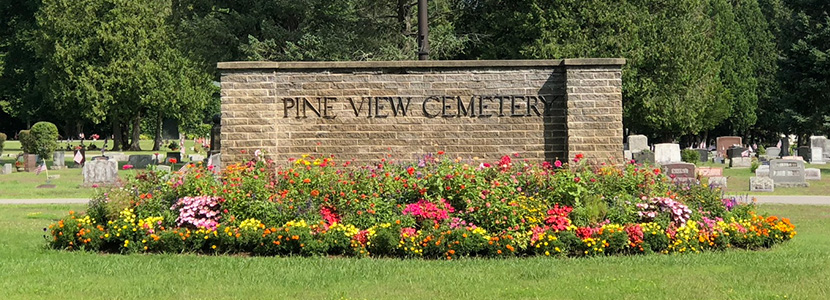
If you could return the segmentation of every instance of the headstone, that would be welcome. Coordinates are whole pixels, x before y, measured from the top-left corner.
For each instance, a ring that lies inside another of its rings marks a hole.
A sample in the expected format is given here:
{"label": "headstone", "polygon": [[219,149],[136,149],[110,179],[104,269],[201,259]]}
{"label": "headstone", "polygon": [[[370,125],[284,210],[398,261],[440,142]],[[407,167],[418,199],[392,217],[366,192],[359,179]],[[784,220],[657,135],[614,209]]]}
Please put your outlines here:
{"label": "headstone", "polygon": [[660,164],[664,164],[677,162],[681,162],[680,148],[679,144],[667,143],[664,143],[655,145],[654,158],[656,163]]}
{"label": "headstone", "polygon": [[641,151],[649,149],[648,142],[648,138],[644,135],[630,135],[629,137],[628,135],[628,140],[629,150],[633,153],[641,152]]}
{"label": "headstone", "polygon": [[812,149],[810,147],[806,146],[801,146],[796,148],[797,154],[797,155],[802,157],[804,161],[811,161],[811,153]]}
{"label": "headstone", "polygon": [[705,149],[695,149],[699,154],[700,162],[708,162],[709,158],[709,151]]}
{"label": "headstone", "polygon": [[215,171],[218,171],[218,169],[221,165],[221,154],[214,154],[209,157],[208,162],[207,161],[208,166],[213,166]]}
{"label": "headstone", "polygon": [[827,138],[824,136],[811,136],[810,139],[810,146],[813,147],[817,147],[822,149],[823,157],[822,156],[823,161],[825,161],[830,160],[830,143],[828,143]]}
{"label": "headstone", "polygon": [[805,171],[805,179],[808,180],[821,180],[821,170],[816,168],[806,168]]}
{"label": "headstone", "polygon": [[632,160],[633,158],[632,152],[629,150],[624,150],[624,158],[627,160]]}
{"label": "headstone", "polygon": [[750,177],[750,191],[755,192],[774,192],[774,186],[775,188],[774,180],[768,177]]}
{"label": "headstone", "polygon": [[766,148],[766,156],[770,157],[771,158],[777,158],[780,156],[781,150],[780,148],[776,147],[770,147]]}
{"label": "headstone", "polygon": [[189,160],[192,162],[200,162],[204,161],[205,157],[201,155],[197,154],[192,154],[194,155],[189,155]]}
{"label": "headstone", "polygon": [[698,170],[698,174],[702,177],[719,177],[723,176],[723,168],[711,167],[699,167]]}
{"label": "headstone", "polygon": [[723,157],[726,157],[726,150],[731,147],[735,145],[742,146],[742,138],[737,136],[724,136],[722,137],[718,137],[716,141],[718,154]]}
{"label": "headstone", "polygon": [[165,163],[171,163],[171,159],[176,159],[174,160],[178,163],[182,162],[181,155],[181,153],[179,152],[167,152]]}
{"label": "headstone", "polygon": [[111,159],[113,159],[120,162],[125,162],[129,160],[129,156],[121,152],[107,152],[106,155],[108,157]]}
{"label": "headstone", "polygon": [[696,182],[696,168],[694,164],[681,162],[682,163],[675,163],[663,164],[662,167],[665,174],[671,178],[673,182],[680,183],[687,183]]}
{"label": "headstone", "polygon": [[755,171],[756,178],[757,177],[769,177],[770,175],[770,170],[769,165],[760,165]]}
{"label": "headstone", "polygon": [[35,172],[37,168],[37,164],[38,156],[33,154],[25,154],[23,155],[24,161],[24,170],[27,172]]}
{"label": "headstone", "polygon": [[735,158],[730,158],[730,167],[733,168],[747,168],[751,167],[752,158],[750,157],[733,157]]}
{"label": "headstone", "polygon": [[162,165],[160,165],[156,167],[156,170],[160,172],[168,172],[168,174],[172,170],[170,166]]}
{"label": "headstone", "polygon": [[133,168],[138,169],[146,169],[147,166],[155,164],[155,160],[153,155],[130,155],[127,161],[128,164],[133,166]]}
{"label": "headstone", "polygon": [[770,170],[770,178],[774,181],[776,186],[781,187],[794,187],[792,186],[804,187],[808,186],[805,179],[804,162],[799,160],[794,160],[776,159],[771,161]]}
{"label": "headstone", "polygon": [[713,158],[713,162],[717,164],[724,164],[725,161],[723,157],[717,156]]}
{"label": "headstone", "polygon": [[727,188],[727,178],[722,176],[717,176],[713,177],[709,177],[708,180],[708,185],[713,187],[715,186],[723,188]]}
{"label": "headstone", "polygon": [[788,138],[782,138],[784,139],[780,139],[781,144],[781,148],[780,156],[782,157],[786,156],[790,156],[791,154],[789,150],[790,145],[789,140]]}
{"label": "headstone", "polygon": [[726,151],[726,157],[729,158],[744,157],[744,152],[748,149],[738,146],[731,146],[733,147],[729,147]]}
{"label": "headstone", "polygon": [[810,163],[813,164],[826,164],[826,160],[824,158],[823,152],[823,148],[819,147],[811,147],[811,159]]}
{"label": "headstone", "polygon": [[93,159],[85,163],[83,168],[84,184],[88,186],[94,184],[115,184],[118,177],[118,162],[114,160]]}
{"label": "headstone", "polygon": [[162,138],[168,140],[179,140],[180,137],[178,120],[177,122],[175,119],[164,119],[162,122]]}
{"label": "headstone", "polygon": [[804,161],[804,159],[800,156],[782,156],[781,159],[791,160],[795,160]]}
{"label": "headstone", "polygon": [[6,164],[4,164],[3,167],[2,172],[0,172],[0,174],[11,174],[12,172],[12,164],[8,163]]}
{"label": "headstone", "polygon": [[655,162],[655,155],[653,152],[649,151],[640,151],[642,152],[634,153],[632,155],[633,160],[634,159],[636,163],[641,164],[654,164]]}
{"label": "headstone", "polygon": [[65,152],[63,151],[57,151],[53,153],[53,166],[60,167],[66,166],[65,165]]}

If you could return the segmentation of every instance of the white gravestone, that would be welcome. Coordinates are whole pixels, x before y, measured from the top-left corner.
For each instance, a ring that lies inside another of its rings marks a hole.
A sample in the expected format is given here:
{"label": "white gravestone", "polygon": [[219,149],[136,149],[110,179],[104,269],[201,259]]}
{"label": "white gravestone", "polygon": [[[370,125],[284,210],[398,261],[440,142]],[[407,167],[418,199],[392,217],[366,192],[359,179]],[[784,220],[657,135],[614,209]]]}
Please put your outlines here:
{"label": "white gravestone", "polygon": [[774,180],[768,177],[750,177],[750,191],[757,192],[774,192],[774,186],[775,188]]}
{"label": "white gravestone", "polygon": [[827,138],[824,136],[811,136],[810,139],[810,147],[817,147],[822,149],[823,157],[821,158],[825,161],[830,160],[830,143],[828,143]]}
{"label": "white gravestone", "polygon": [[766,148],[766,156],[770,158],[778,158],[780,155],[781,149],[777,147],[770,147]]}
{"label": "white gravestone", "polygon": [[681,162],[680,148],[679,144],[665,143],[660,144],[655,144],[655,162],[659,164],[664,164],[677,162]]}
{"label": "white gravestone", "polygon": [[6,163],[8,164],[4,164],[2,171],[0,174],[11,174],[12,172],[12,164]]}
{"label": "white gravestone", "polygon": [[774,181],[776,186],[781,187],[805,187],[809,186],[806,182],[804,170],[804,162],[800,160],[776,159],[770,161],[770,178]]}
{"label": "white gravestone", "polygon": [[632,154],[640,152],[644,150],[649,150],[648,143],[648,138],[644,135],[629,135],[628,138],[628,143],[629,149]]}
{"label": "white gravestone", "polygon": [[53,166],[60,167],[64,167],[65,165],[65,152],[61,151],[57,151],[53,153]]}
{"label": "white gravestone", "polygon": [[715,177],[708,177],[708,185],[711,186],[715,186],[723,188],[727,188],[727,178],[722,176],[717,176]]}
{"label": "white gravestone", "polygon": [[805,171],[805,179],[808,180],[821,180],[821,170],[816,168],[807,168],[803,171]]}
{"label": "white gravestone", "polygon": [[90,160],[85,163],[83,169],[84,183],[85,185],[98,184],[113,184],[117,181],[118,175],[118,162],[114,160]]}
{"label": "white gravestone", "polygon": [[755,173],[757,177],[769,177],[770,175],[770,170],[769,165],[761,165],[756,169]]}
{"label": "white gravestone", "polygon": [[812,147],[811,150],[811,164],[826,164],[826,161],[823,156],[823,148],[819,147]]}

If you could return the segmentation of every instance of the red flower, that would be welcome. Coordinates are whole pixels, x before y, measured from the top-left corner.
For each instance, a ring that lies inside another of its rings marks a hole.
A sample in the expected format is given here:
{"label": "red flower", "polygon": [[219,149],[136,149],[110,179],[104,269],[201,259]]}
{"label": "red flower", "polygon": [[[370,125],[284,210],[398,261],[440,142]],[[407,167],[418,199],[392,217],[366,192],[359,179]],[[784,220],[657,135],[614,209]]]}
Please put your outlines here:
{"label": "red flower", "polygon": [[575,177],[574,180],[574,182],[578,183],[582,180],[578,177]]}
{"label": "red flower", "polygon": [[407,170],[407,173],[411,176],[413,175],[415,170],[414,169],[413,167],[409,167]]}
{"label": "red flower", "polygon": [[128,170],[134,168],[134,166],[129,164],[127,164],[123,166],[122,167],[123,170]]}
{"label": "red flower", "polygon": [[172,158],[168,159],[168,162],[172,164],[173,164],[177,163],[177,159],[175,158]]}
{"label": "red flower", "polygon": [[575,158],[580,159],[584,158],[584,155],[580,153],[578,154],[576,154]]}
{"label": "red flower", "polygon": [[442,151],[438,151],[437,153],[438,155],[442,155],[446,152]]}

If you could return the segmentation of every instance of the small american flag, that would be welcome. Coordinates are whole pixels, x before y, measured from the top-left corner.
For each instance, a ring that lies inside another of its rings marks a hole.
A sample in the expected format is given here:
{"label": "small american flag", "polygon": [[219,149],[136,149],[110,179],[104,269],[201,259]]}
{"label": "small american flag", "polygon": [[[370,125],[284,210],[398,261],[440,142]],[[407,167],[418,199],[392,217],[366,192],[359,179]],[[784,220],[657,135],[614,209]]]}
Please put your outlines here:
{"label": "small american flag", "polygon": [[45,161],[41,166],[38,167],[36,171],[36,175],[38,175],[42,172],[46,171],[47,169]]}

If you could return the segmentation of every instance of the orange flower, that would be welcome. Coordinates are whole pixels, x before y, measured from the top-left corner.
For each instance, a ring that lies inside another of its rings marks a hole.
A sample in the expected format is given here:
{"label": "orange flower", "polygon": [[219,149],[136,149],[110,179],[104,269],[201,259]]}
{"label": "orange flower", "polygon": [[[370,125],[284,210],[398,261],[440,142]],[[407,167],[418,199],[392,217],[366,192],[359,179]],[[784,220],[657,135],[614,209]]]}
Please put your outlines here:
{"label": "orange flower", "polygon": [[308,178],[305,179],[304,178],[302,182],[305,183],[309,183],[312,181]]}

